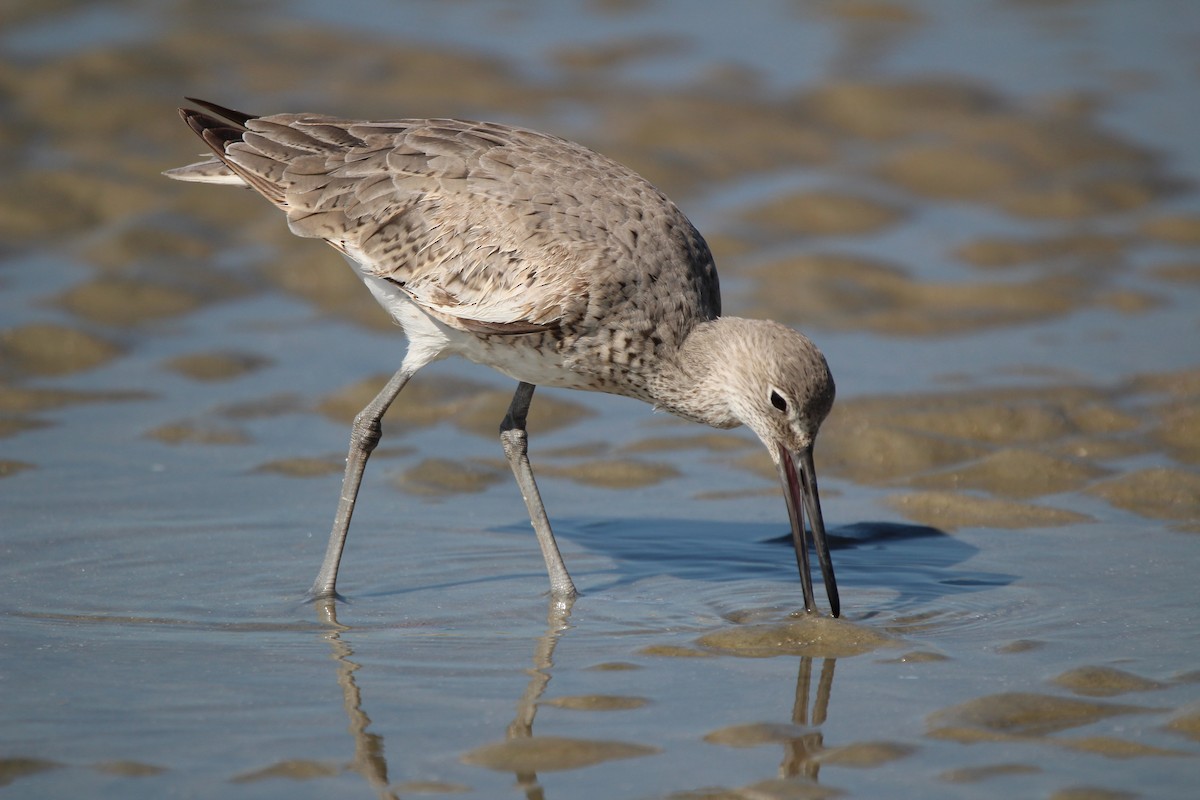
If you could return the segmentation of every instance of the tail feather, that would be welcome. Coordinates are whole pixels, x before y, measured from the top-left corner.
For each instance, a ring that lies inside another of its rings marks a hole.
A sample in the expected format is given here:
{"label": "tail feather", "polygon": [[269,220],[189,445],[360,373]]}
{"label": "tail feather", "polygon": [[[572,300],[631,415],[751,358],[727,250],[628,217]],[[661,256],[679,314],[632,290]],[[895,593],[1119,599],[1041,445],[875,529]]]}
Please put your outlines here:
{"label": "tail feather", "polygon": [[182,181],[241,186],[246,187],[246,183],[226,166],[221,160],[215,157],[211,157],[203,161],[164,171],[162,174],[170,178]]}
{"label": "tail feather", "polygon": [[186,98],[191,102],[211,112],[214,116],[189,108],[180,108],[179,112],[182,119],[211,149],[216,158],[165,172],[167,176],[178,180],[249,186],[278,206],[283,207],[285,202],[279,187],[263,176],[247,170],[231,160],[227,152],[229,147],[242,141],[248,130],[247,125],[255,116],[195,98]]}
{"label": "tail feather", "polygon": [[256,116],[224,107],[214,103],[196,98],[186,96],[186,100],[210,111],[218,116],[235,124],[244,130],[249,121],[256,118]]}

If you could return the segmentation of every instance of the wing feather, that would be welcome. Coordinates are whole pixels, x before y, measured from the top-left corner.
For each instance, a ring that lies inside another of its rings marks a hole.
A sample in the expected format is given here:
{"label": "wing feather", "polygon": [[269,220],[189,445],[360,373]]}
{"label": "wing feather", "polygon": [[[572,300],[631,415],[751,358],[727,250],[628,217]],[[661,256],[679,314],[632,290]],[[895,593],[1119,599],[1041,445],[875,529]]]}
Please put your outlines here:
{"label": "wing feather", "polygon": [[[326,239],[368,274],[393,283],[429,312],[460,329],[487,334],[528,334],[603,316],[603,298],[632,297],[628,285],[656,280],[665,269],[683,292],[716,280],[706,245],[674,205],[636,174],[582,146],[544,134],[493,124],[440,119],[363,122],[306,113],[254,117],[201,103],[224,121],[201,112],[180,110],[189,124],[209,145],[223,167],[192,168],[198,179],[241,180],[286,212],[291,230],[300,236]],[[646,254],[669,253],[678,240],[692,250],[689,263],[641,264]],[[697,306],[706,317],[720,313],[715,289]],[[632,309],[627,313],[654,316],[655,309]],[[678,334],[691,323],[683,319]]]}

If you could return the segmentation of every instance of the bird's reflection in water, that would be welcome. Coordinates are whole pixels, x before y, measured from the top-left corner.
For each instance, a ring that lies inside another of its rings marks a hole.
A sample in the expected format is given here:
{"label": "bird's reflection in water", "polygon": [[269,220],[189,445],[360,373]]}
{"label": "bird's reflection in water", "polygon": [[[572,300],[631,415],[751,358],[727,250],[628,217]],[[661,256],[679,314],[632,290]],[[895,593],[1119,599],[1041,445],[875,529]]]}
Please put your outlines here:
{"label": "bird's reflection in water", "polygon": [[398,796],[390,790],[383,739],[380,735],[368,732],[371,720],[362,707],[361,692],[353,675],[361,666],[352,660],[353,648],[340,637],[342,632],[351,629],[337,622],[335,601],[331,599],[317,600],[318,617],[328,630],[321,635],[331,646],[332,656],[338,665],[337,676],[338,683],[342,690],[344,706],[349,722],[348,729],[354,740],[354,758],[348,768],[362,776],[382,800],[398,800]]}
{"label": "bird's reflection in water", "polygon": [[[538,737],[533,733],[536,713],[552,677],[555,649],[569,626],[573,600],[552,600],[548,607],[546,631],[536,639],[528,683],[517,702],[515,716],[508,725],[503,742],[480,747],[463,757],[466,762],[514,774],[517,786],[528,800],[544,800],[545,794],[538,775],[539,769],[572,769],[605,760],[657,753],[657,748],[618,743]],[[828,753],[821,728],[827,718],[837,658],[822,657],[814,688],[814,656],[800,657],[791,714],[791,724],[786,731],[775,731],[762,738],[762,726],[735,726],[717,738],[705,737],[708,742],[747,745],[773,741],[783,746],[784,753],[777,777],[784,781],[817,782],[823,754]],[[338,623],[333,602],[318,603],[318,614],[326,629],[322,637],[329,645],[338,667],[337,676],[354,744],[354,759],[346,768],[360,775],[382,800],[399,800],[390,783],[382,736],[367,731],[372,721],[363,709],[362,697],[354,675],[361,666],[352,660],[353,650],[341,635],[351,628]]]}
{"label": "bird's reflection in water", "polygon": [[734,796],[805,796],[826,796],[837,789],[817,786],[821,765],[830,763],[866,765],[870,758],[884,757],[874,749],[858,745],[831,746],[826,743],[823,729],[829,716],[837,658],[858,655],[893,641],[855,623],[808,615],[795,615],[786,622],[737,626],[702,636],[698,643],[707,650],[753,658],[787,655],[798,657],[795,682],[781,692],[766,684],[758,693],[792,701],[779,710],[790,708],[790,719],[786,722],[772,714],[767,719],[725,726],[709,732],[703,738],[706,743],[739,748],[781,745],[784,755],[774,777],[729,792]]}
{"label": "bird's reflection in water", "polygon": [[[539,702],[551,678],[554,651],[562,635],[569,627],[569,618],[574,599],[552,600],[549,605],[546,632],[538,638],[535,648],[532,667],[527,671],[530,676],[530,680],[517,704],[516,716],[506,729],[506,740],[533,738],[533,725]],[[538,781],[537,773],[531,770],[520,770],[515,773],[517,783],[529,800],[543,800],[544,793]]]}
{"label": "bird's reflection in water", "polygon": [[820,766],[819,756],[824,748],[823,732],[819,731],[827,716],[833,681],[836,658],[823,658],[810,715],[809,697],[812,684],[813,658],[806,656],[801,658],[796,685],[792,716],[793,724],[814,729],[810,732],[784,741],[784,758],[780,767],[780,777],[787,778],[801,776],[817,781]]}
{"label": "bird's reflection in water", "polygon": [[[337,621],[335,601],[321,599],[317,604],[318,617],[327,630],[321,636],[330,646],[333,658],[338,664],[338,684],[342,690],[344,706],[349,722],[348,729],[354,740],[354,757],[348,769],[361,775],[382,800],[398,800],[398,796],[390,787],[383,737],[367,730],[372,722],[362,707],[362,696],[354,676],[361,666],[352,660],[353,649],[342,637],[342,633],[351,629]],[[507,728],[505,741],[533,740],[533,725],[539,703],[551,678],[554,650],[564,631],[568,629],[573,600],[551,600],[548,611],[546,632],[536,639],[532,667],[527,670],[530,680],[517,703],[516,716]],[[516,782],[527,798],[540,800],[544,795],[536,772],[531,769],[515,769]]]}

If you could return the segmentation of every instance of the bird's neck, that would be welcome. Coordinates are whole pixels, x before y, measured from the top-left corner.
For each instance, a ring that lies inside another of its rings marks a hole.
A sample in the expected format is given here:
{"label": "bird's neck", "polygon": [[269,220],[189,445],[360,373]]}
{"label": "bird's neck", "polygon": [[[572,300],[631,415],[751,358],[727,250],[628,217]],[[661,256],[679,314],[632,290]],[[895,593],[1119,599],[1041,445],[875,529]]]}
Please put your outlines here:
{"label": "bird's neck", "polygon": [[655,407],[686,419],[719,428],[733,428],[742,423],[735,415],[728,401],[727,346],[730,331],[740,320],[728,316],[700,322],[693,328],[677,350],[674,358],[664,362],[651,380],[649,387]]}

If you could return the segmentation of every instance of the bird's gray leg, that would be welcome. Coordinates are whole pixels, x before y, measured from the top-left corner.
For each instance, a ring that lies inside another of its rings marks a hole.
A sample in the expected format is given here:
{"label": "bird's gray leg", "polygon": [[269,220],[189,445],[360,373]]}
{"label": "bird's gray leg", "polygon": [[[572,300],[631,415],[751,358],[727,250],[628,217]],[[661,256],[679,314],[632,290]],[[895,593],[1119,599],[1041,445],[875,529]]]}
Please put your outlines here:
{"label": "bird's gray leg", "polygon": [[355,418],[353,422],[340,499],[323,563],[310,592],[310,598],[335,598],[337,574],[357,496],[368,459],[381,437],[381,418],[415,372],[417,367],[406,363],[392,377],[379,393]]}
{"label": "bird's gray leg", "polygon": [[557,546],[527,455],[527,444],[526,417],[535,386],[529,383],[520,382],[500,429],[500,436],[504,451],[524,499],[545,560],[553,595],[562,598],[573,598],[577,593]]}

